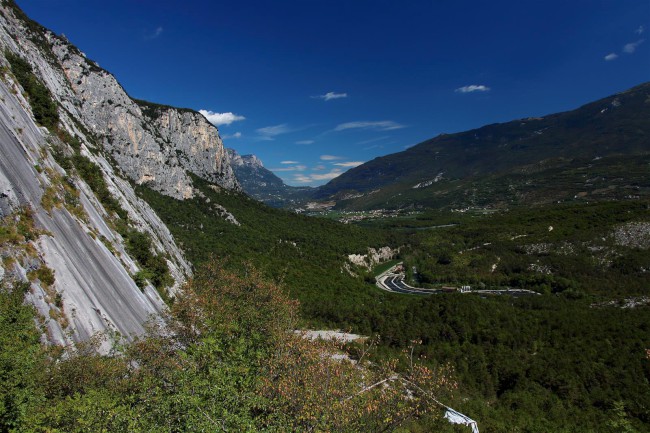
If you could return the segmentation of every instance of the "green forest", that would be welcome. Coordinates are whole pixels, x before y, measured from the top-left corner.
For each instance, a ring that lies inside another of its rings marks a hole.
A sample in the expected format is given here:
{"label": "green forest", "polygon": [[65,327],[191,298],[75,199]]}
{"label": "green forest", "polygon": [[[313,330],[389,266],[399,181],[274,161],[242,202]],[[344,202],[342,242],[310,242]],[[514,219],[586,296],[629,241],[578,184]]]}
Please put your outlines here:
{"label": "green forest", "polygon": [[[138,192],[160,213],[197,268],[213,254],[227,259],[231,268],[241,271],[242,261],[257,267],[265,277],[285,285],[300,304],[303,327],[326,327],[380,336],[376,357],[385,360],[409,348],[413,341],[421,342],[413,352],[431,369],[450,365],[460,388],[448,403],[477,420],[483,432],[513,431],[540,432],[557,431],[645,431],[650,423],[650,333],[650,311],[646,296],[650,281],[649,204],[641,201],[563,204],[496,212],[471,211],[463,213],[429,211],[401,218],[381,219],[356,225],[342,225],[324,218],[310,218],[265,207],[236,193],[212,190],[198,180],[203,196],[183,203],[141,187]],[[347,255],[383,245],[402,247],[399,259],[404,261],[412,284],[427,287],[468,284],[475,288],[521,287],[536,291],[541,295],[519,298],[457,294],[427,296],[399,295],[378,290],[370,273],[358,268],[355,277],[342,270]],[[231,225],[215,211],[215,202],[229,210],[242,225]],[[453,426],[436,422],[436,431],[455,431]],[[412,432],[426,427],[427,421],[410,426]],[[636,308],[621,308],[627,301],[640,303]]]}
{"label": "green forest", "polygon": [[[11,291],[0,291],[0,432],[154,432],[259,431],[282,432],[324,431],[375,432],[390,431],[423,415],[440,416],[432,411],[432,397],[450,392],[454,386],[445,369],[432,369],[402,357],[374,362],[358,357],[356,363],[334,357],[344,349],[333,342],[312,341],[290,331],[297,327],[296,304],[280,286],[263,279],[252,268],[245,277],[226,271],[220,263],[213,261],[205,264],[175,301],[164,321],[152,320],[146,333],[127,345],[116,335],[96,335],[92,341],[76,345],[75,350],[41,345],[41,331],[34,326],[36,312],[22,301],[29,284],[15,286]],[[97,354],[98,344],[109,337],[114,347],[112,354]],[[396,373],[396,366],[406,362],[411,366]],[[390,382],[390,388],[375,385]]]}
{"label": "green forest", "polygon": [[[194,179],[201,192],[192,200],[178,201],[141,186],[136,191],[157,210],[194,265],[196,277],[176,298],[169,298],[171,334],[152,321],[148,333],[129,345],[118,335],[101,335],[73,352],[42,345],[33,310],[22,302],[25,285],[1,292],[0,339],[3,348],[0,360],[0,425],[3,431],[340,431],[458,432],[468,428],[446,423],[439,401],[477,420],[482,432],[644,432],[650,424],[650,309],[648,305],[650,203],[639,201],[566,204],[504,211],[423,212],[348,224],[271,209],[243,195]],[[476,289],[520,287],[540,293],[520,298],[454,293],[427,296],[391,294],[375,286],[373,277],[387,266],[370,270],[346,264],[348,254],[383,246],[399,247],[400,254],[391,263],[404,262],[410,284],[426,287],[469,285]],[[340,329],[368,336],[366,342],[343,345],[309,341],[286,333],[291,329]],[[150,262],[150,240],[132,233],[125,237],[129,250],[144,264]],[[1,242],[16,242],[33,237],[30,230],[12,227],[9,219]],[[361,370],[347,362],[323,360],[322,351],[346,354],[366,367]],[[95,352],[95,346],[108,337],[115,351],[102,357]],[[357,394],[365,385],[392,380],[391,386]],[[422,391],[413,397],[414,384]]]}

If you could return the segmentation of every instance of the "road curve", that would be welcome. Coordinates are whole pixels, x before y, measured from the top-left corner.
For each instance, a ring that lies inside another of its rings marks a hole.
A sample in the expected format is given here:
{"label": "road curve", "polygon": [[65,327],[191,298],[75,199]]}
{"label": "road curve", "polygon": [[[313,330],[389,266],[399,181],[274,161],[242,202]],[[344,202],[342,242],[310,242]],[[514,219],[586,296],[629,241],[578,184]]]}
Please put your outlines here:
{"label": "road curve", "polygon": [[[407,284],[404,280],[404,275],[395,273],[396,268],[403,263],[399,263],[393,267],[376,277],[376,286],[383,290],[394,293],[418,295],[428,295],[450,293],[449,290],[419,288],[413,287]],[[471,290],[461,293],[471,293],[483,296],[494,295],[503,295],[515,297],[530,296],[539,295],[539,293],[530,290],[522,289],[504,289],[502,290]]]}

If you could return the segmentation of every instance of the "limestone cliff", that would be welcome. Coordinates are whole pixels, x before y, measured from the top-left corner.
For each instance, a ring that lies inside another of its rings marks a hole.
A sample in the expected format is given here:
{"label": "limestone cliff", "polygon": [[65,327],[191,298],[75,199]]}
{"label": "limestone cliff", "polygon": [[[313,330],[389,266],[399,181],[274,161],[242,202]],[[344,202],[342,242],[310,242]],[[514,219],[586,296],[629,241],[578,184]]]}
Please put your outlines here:
{"label": "limestone cliff", "polygon": [[[172,196],[182,198],[194,194],[187,170],[228,187],[236,187],[218,132],[198,113],[166,107],[144,108],[126,95],[114,78],[88,61],[69,44],[28,19],[9,1],[0,5],[0,179],[0,286],[0,290],[21,282],[30,286],[26,297],[39,310],[49,341],[61,344],[87,339],[96,332],[116,333],[126,338],[143,332],[145,322],[165,309],[160,293],[172,294],[191,274],[191,268],[167,228],[151,208],[137,196],[128,178],[144,182]],[[164,263],[171,277],[168,287],[156,290],[141,271],[145,268],[131,255],[127,233],[145,233],[151,240],[150,253]],[[43,119],[36,122],[43,104],[49,104],[54,117],[46,129]],[[101,106],[104,99],[119,103],[122,109],[110,110]],[[81,174],[90,170],[96,178],[89,180]],[[30,78],[34,88],[25,85],[25,75]],[[69,80],[78,72],[80,78],[73,83]],[[21,80],[17,64],[23,68]]]}
{"label": "limestone cliff", "polygon": [[45,84],[70,117],[79,123],[93,135],[98,143],[114,160],[125,175],[137,183],[147,185],[167,195],[182,199],[192,197],[194,193],[187,171],[228,189],[239,189],[238,184],[229,163],[229,159],[217,129],[196,111],[171,107],[132,99],[112,75],[90,60],[64,37],[58,36],[26,18],[10,1],[0,9],[2,13],[0,35],[1,44],[15,52],[20,52],[34,66],[34,71]]}

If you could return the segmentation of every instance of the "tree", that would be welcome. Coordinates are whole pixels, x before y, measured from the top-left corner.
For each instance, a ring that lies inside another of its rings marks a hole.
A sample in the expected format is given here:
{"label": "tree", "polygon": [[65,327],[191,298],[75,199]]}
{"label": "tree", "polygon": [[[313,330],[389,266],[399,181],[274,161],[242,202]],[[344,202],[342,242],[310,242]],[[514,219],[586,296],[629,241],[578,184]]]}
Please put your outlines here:
{"label": "tree", "polygon": [[32,307],[23,305],[24,296],[29,284],[20,284],[9,290],[0,289],[0,431],[11,431],[20,427],[33,406],[42,400],[43,396],[42,391],[39,386],[39,379],[45,364],[45,352],[40,343],[40,334],[34,324],[34,312]]}
{"label": "tree", "polygon": [[[4,375],[13,379],[0,386],[2,402],[13,402],[11,406],[2,406],[1,419],[3,430],[14,428],[30,431],[101,432],[142,432],[257,431],[297,432],[308,431],[373,432],[392,431],[396,426],[430,411],[435,407],[434,393],[454,388],[445,370],[433,370],[417,364],[411,348],[401,359],[379,362],[370,361],[372,344],[361,345],[352,356],[342,344],[329,341],[311,341],[295,331],[299,322],[297,302],[290,299],[280,286],[263,279],[257,271],[249,268],[243,277],[224,270],[221,264],[213,260],[201,269],[178,295],[167,316],[150,322],[146,335],[108,355],[98,355],[94,349],[101,341],[99,335],[94,344],[79,345],[66,353],[53,354],[49,359],[30,353],[39,348],[38,335],[28,314],[19,323],[30,344],[12,347],[7,336],[16,331],[1,318],[3,350],[0,366]],[[19,312],[22,294],[14,299],[10,307]],[[4,354],[14,355],[13,364]]]}
{"label": "tree", "polygon": [[368,360],[369,351],[364,349],[355,361],[349,358],[342,344],[330,341],[310,341],[294,331],[298,323],[298,304],[289,298],[281,287],[263,280],[256,271],[249,269],[245,278],[224,271],[219,263],[212,261],[202,269],[174,305],[172,315],[178,319],[179,327],[175,331],[190,348],[199,345],[204,350],[208,340],[214,347],[214,351],[201,350],[201,360],[210,359],[209,364],[213,366],[228,359],[227,369],[232,369],[232,352],[242,355],[240,370],[251,376],[243,381],[252,387],[244,391],[257,429],[288,431],[389,431],[409,419],[430,411],[435,403],[430,399],[434,392],[452,387],[444,370],[435,371],[419,365],[410,357],[402,373],[398,373],[399,360],[375,363]]}

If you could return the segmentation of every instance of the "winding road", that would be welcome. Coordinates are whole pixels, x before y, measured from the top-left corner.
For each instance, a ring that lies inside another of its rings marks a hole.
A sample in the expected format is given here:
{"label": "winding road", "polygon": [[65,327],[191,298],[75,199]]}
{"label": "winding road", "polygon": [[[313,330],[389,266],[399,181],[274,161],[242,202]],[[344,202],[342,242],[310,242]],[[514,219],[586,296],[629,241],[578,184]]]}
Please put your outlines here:
{"label": "winding road", "polygon": [[[426,295],[450,293],[450,290],[418,288],[408,285],[404,280],[404,274],[394,273],[398,266],[403,265],[400,263],[381,274],[376,279],[376,285],[383,290],[394,293],[418,295]],[[471,293],[483,296],[492,295],[503,295],[515,297],[530,296],[539,295],[539,293],[530,290],[520,289],[505,289],[501,290],[473,290],[461,291],[461,293]]]}

